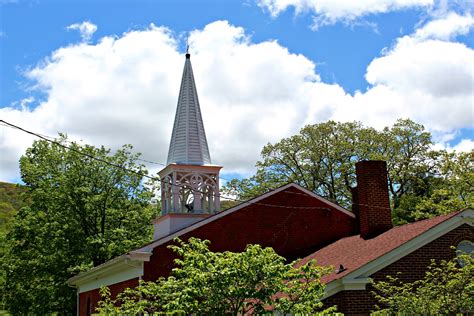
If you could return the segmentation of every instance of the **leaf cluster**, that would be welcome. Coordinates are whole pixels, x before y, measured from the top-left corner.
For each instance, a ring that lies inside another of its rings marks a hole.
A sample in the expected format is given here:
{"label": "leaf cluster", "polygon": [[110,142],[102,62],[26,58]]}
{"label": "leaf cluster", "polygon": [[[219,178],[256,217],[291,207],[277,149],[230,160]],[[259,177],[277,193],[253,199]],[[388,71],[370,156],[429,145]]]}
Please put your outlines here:
{"label": "leaf cluster", "polygon": [[257,171],[255,175],[246,179],[234,179],[225,185],[223,192],[243,200],[247,200],[290,182],[296,183],[327,199],[347,208],[351,208],[352,199],[351,188],[356,186],[355,171],[355,163],[362,160],[383,160],[387,162],[388,174],[388,185],[395,224],[401,224],[424,218],[431,217],[474,205],[474,151],[467,153],[451,153],[441,150],[434,150],[431,135],[423,126],[412,121],[400,119],[393,126],[378,130],[364,126],[358,122],[349,122],[343,123],[331,121],[306,126],[296,135],[285,138],[274,144],[269,143],[262,149],[261,160],[256,163]]}
{"label": "leaf cluster", "polygon": [[209,242],[190,237],[188,243],[175,239],[176,244],[169,247],[180,256],[175,260],[176,266],[169,278],[161,278],[155,282],[141,282],[139,286],[120,293],[114,301],[106,288],[102,290],[103,297],[98,309],[99,314],[135,314],[139,313],[174,314],[227,314],[236,315],[249,313],[264,314],[274,311],[285,313],[313,313],[321,310],[322,304],[320,300],[324,293],[324,285],[319,281],[322,276],[329,273],[331,269],[317,266],[314,261],[304,264],[288,263],[271,248],[263,248],[258,245],[248,245],[243,252],[237,253],[228,251],[222,252],[214,252],[209,249]]}
{"label": "leaf cluster", "polygon": [[[84,146],[68,142],[64,135],[57,140],[58,144],[42,141],[35,142],[20,159],[21,176],[26,188],[26,195],[30,203],[16,214],[10,231],[6,237],[4,249],[1,254],[0,267],[5,273],[5,280],[0,291],[8,311],[15,314],[35,313],[39,314],[60,313],[69,314],[74,313],[76,301],[75,289],[70,288],[65,281],[79,272],[90,268],[125,252],[150,240],[152,235],[150,220],[155,217],[156,210],[148,204],[151,193],[143,183],[141,174],[147,174],[143,166],[136,163],[138,155],[131,153],[131,146],[125,146],[114,153],[103,147]],[[59,144],[66,144],[73,150],[66,149]]]}
{"label": "leaf cluster", "polygon": [[379,311],[375,314],[384,315],[390,314],[417,315],[459,314],[474,311],[474,258],[470,255],[464,254],[460,254],[452,260],[443,260],[439,263],[433,262],[428,268],[424,278],[410,283],[403,282],[398,278],[389,276],[386,281],[382,281],[373,283],[375,289],[374,294],[380,303]]}

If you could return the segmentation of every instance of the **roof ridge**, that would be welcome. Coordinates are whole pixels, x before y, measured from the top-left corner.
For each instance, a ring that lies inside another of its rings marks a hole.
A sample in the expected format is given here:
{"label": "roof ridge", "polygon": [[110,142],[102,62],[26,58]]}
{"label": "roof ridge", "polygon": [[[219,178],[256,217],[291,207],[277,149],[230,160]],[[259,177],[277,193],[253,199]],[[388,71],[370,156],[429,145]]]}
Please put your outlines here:
{"label": "roof ridge", "polygon": [[393,229],[401,228],[406,226],[413,225],[426,222],[428,221],[432,221],[441,217],[444,217],[449,218],[463,211],[465,209],[461,209],[463,210],[460,210],[452,212],[445,214],[438,215],[434,217],[430,218],[422,219],[412,222],[407,223],[397,226],[392,227],[391,229],[387,231],[387,232]]}
{"label": "roof ridge", "polygon": [[[368,264],[389,253],[411,242],[420,236],[432,230],[455,217],[470,208],[466,208],[461,210],[456,211],[430,218],[394,227],[372,239],[364,239],[357,235],[341,238],[330,244],[310,254],[302,259],[302,263],[312,259],[325,258],[323,262],[328,261],[324,265],[336,263],[330,261],[337,258],[341,260],[344,256],[341,257],[342,251],[354,250],[353,247],[357,247],[357,252],[361,251],[366,254],[362,256],[369,260],[355,267],[352,267],[337,277],[333,274],[324,278],[326,283],[345,276],[346,274],[351,273],[363,266]],[[375,256],[373,252],[367,253],[367,249],[377,249]],[[405,229],[405,234],[399,234],[398,231]],[[334,259],[329,259],[328,256]]]}
{"label": "roof ridge", "polygon": [[273,189],[265,193],[240,203],[227,209],[218,212],[200,220],[188,226],[183,227],[172,233],[167,235],[151,241],[145,244],[138,248],[132,250],[126,253],[138,251],[143,249],[168,238],[173,235],[179,235],[185,231],[190,229],[192,230],[198,227],[201,223],[220,218],[240,209],[247,206],[254,204],[259,204],[266,205],[258,202],[263,200],[272,195],[283,191],[289,188],[294,188],[300,190],[305,194],[313,198],[325,200],[325,203],[332,207],[336,210],[345,213],[350,213],[350,212],[339,206],[335,204],[316,194],[308,194],[312,192],[294,182],[290,182]]}

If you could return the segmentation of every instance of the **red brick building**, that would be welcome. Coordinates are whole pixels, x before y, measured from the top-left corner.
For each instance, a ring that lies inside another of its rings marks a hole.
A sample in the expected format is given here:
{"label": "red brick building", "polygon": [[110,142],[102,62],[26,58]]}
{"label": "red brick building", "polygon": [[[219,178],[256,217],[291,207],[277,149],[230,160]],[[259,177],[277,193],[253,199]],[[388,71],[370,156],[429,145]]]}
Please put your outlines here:
{"label": "red brick building", "polygon": [[[167,247],[175,237],[186,239],[192,236],[211,241],[211,249],[215,251],[242,251],[247,244],[259,244],[272,247],[281,255],[291,260],[304,257],[303,262],[314,258],[322,265],[333,265],[337,270],[323,279],[327,286],[326,301],[328,305],[337,305],[339,310],[347,314],[367,314],[376,302],[370,293],[371,289],[368,278],[379,280],[388,275],[395,275],[401,271],[403,280],[410,281],[422,278],[431,259],[451,259],[456,253],[449,247],[458,245],[463,241],[474,242],[474,211],[469,209],[426,220],[391,228],[371,238],[365,238],[356,232],[365,225],[355,215],[294,184],[290,184],[237,206],[213,215],[206,216],[195,223],[160,238],[147,245],[116,258],[70,280],[78,289],[79,315],[88,315],[100,299],[98,289],[103,285],[108,285],[114,295],[127,287],[136,286],[139,280],[153,280],[169,274],[173,264],[174,255]],[[166,220],[177,214],[166,214],[158,220]],[[373,210],[390,214],[389,210],[375,207]],[[380,162],[363,162],[370,165],[385,165]],[[358,210],[362,213],[370,211],[363,207]]]}
{"label": "red brick building", "polygon": [[373,289],[369,280],[380,281],[389,275],[398,277],[403,281],[412,282],[423,278],[427,267],[433,258],[438,261],[453,258],[456,251],[450,246],[457,246],[462,243],[471,245],[471,252],[474,239],[474,231],[473,227],[474,213],[473,209],[468,209],[446,215],[393,228],[371,239],[365,239],[358,235],[343,238],[325,247],[303,259],[303,263],[310,259],[316,259],[320,265],[331,265],[336,267],[336,271],[321,280],[327,285],[325,302],[327,306],[337,305],[339,311],[349,315],[362,314],[369,314],[377,302],[371,293]]}
{"label": "red brick building", "polygon": [[[94,268],[71,279],[69,283],[78,286],[80,311],[80,315],[87,315],[87,306],[94,307],[99,299],[98,289],[103,285],[109,285],[113,294],[129,286],[138,284],[138,280],[154,280],[161,276],[167,276],[173,265],[174,253],[167,247],[176,236],[185,240],[191,236],[211,240],[210,248],[215,251],[243,251],[247,244],[259,244],[272,247],[281,255],[291,259],[302,257],[343,237],[355,234],[356,220],[353,214],[294,184],[290,184],[269,193],[230,209],[208,216],[188,226],[164,236],[141,248],[130,252]],[[181,214],[167,214],[158,219],[161,221],[166,221]]]}
{"label": "red brick building", "polygon": [[78,289],[78,315],[88,315],[93,312],[99,300],[99,287],[108,286],[114,296],[125,288],[136,286],[140,280],[155,280],[159,277],[169,275],[175,256],[167,247],[176,236],[185,240],[191,236],[211,240],[210,248],[215,251],[243,251],[247,244],[258,244],[275,248],[276,252],[289,260],[304,258],[303,262],[314,258],[322,265],[333,265],[337,270],[322,280],[327,284],[325,302],[329,305],[338,305],[339,311],[349,314],[368,314],[375,304],[368,278],[379,280],[385,276],[403,272],[402,278],[409,281],[421,278],[431,259],[450,259],[456,254],[450,247],[462,243],[471,247],[474,240],[474,211],[470,209],[431,219],[397,227],[392,227],[387,180],[386,164],[382,161],[364,161],[356,164],[357,186],[353,191],[353,213],[295,184],[289,184],[219,213],[219,174],[220,166],[212,165],[199,106],[189,55],[187,53],[168,159],[168,166],[160,172],[163,215],[154,221],[155,232],[153,242],[138,248],[70,279],[68,283]]}

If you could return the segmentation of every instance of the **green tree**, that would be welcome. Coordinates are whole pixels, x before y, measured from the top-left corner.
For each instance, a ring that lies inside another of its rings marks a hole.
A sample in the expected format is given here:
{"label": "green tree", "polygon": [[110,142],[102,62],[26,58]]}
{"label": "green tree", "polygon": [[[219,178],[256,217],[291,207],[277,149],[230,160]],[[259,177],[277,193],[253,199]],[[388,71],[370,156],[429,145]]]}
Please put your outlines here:
{"label": "green tree", "polygon": [[416,220],[423,219],[472,206],[474,205],[474,151],[462,153],[444,153],[440,162],[440,171],[439,176],[428,183],[431,184],[424,189],[424,194],[417,195],[417,202],[413,214]]}
{"label": "green tree", "polygon": [[[177,245],[169,246],[180,256],[175,261],[176,265],[170,277],[160,279],[155,282],[141,282],[138,287],[126,290],[113,301],[107,288],[102,289],[103,299],[98,310],[100,314],[176,313],[187,314],[213,314],[218,315],[225,314],[240,315],[252,312],[257,314],[268,313],[273,309],[286,313],[311,313],[322,310],[321,298],[324,294],[324,285],[319,281],[322,276],[330,272],[331,268],[318,267],[313,260],[303,266],[297,262],[289,264],[271,248],[263,248],[258,245],[248,245],[242,253],[228,252],[211,252],[208,247],[209,242],[190,237],[188,243],[177,240]],[[321,312],[334,311],[332,308]]]}
{"label": "green tree", "polygon": [[404,283],[397,278],[388,276],[387,281],[382,281],[373,283],[375,290],[374,294],[381,304],[382,308],[375,314],[384,315],[434,315],[447,314],[454,315],[474,311],[474,260],[471,255],[461,254],[452,260],[444,260],[439,263],[433,262],[428,268],[425,277],[421,280],[410,283]]}
{"label": "green tree", "polygon": [[[21,177],[27,188],[27,195],[30,205],[21,209],[15,216],[11,230],[7,235],[3,254],[1,260],[1,270],[5,272],[5,282],[2,288],[3,297],[7,310],[14,314],[47,314],[52,313],[71,314],[75,311],[76,297],[75,290],[66,285],[66,280],[81,271],[102,263],[150,240],[152,236],[150,221],[155,215],[155,210],[148,204],[151,194],[143,184],[142,174],[146,174],[143,166],[136,163],[138,155],[131,153],[131,146],[126,146],[112,154],[109,149],[67,142],[66,136],[61,136],[55,144],[45,141],[36,141],[20,159]],[[71,149],[67,149],[59,144],[67,144]]]}
{"label": "green tree", "polygon": [[19,209],[29,204],[27,200],[26,202],[24,193],[25,189],[22,185],[0,182],[0,234],[5,233],[9,230],[9,224],[11,220]]}
{"label": "green tree", "polygon": [[256,163],[257,169],[257,174],[249,179],[234,180],[225,186],[226,193],[237,195],[240,199],[247,199],[266,192],[289,182],[295,182],[312,191],[333,201],[347,206],[350,200],[350,188],[354,183],[354,162],[359,156],[367,157],[367,148],[362,146],[369,143],[364,139],[370,139],[371,135],[375,135],[375,130],[369,128],[365,129],[358,123],[338,123],[331,121],[325,123],[305,126],[299,134],[284,139],[274,144],[267,144],[261,151],[262,160]]}
{"label": "green tree", "polygon": [[[255,175],[247,179],[229,181],[224,188],[224,193],[236,196],[240,199],[245,200],[266,192],[289,182],[295,182],[320,195],[347,208],[351,207],[351,187],[355,186],[355,162],[366,159],[387,160],[388,176],[388,185],[396,225],[473,205],[473,152],[466,154],[447,153],[443,151],[433,150],[431,136],[421,125],[409,120],[399,120],[392,126],[379,131],[356,122],[348,123],[328,122],[305,126],[298,134],[284,139],[274,144],[266,144],[261,153],[262,159],[256,163],[257,171]],[[441,204],[439,200],[439,194],[450,194],[449,199],[445,198]],[[440,208],[436,211],[430,210],[429,202]]]}

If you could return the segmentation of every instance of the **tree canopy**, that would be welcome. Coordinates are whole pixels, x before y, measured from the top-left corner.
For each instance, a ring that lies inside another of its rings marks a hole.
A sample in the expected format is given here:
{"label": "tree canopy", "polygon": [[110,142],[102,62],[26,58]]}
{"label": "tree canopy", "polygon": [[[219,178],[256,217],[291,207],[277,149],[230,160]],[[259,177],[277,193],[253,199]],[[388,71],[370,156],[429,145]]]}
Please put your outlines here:
{"label": "tree canopy", "polygon": [[271,248],[263,248],[258,245],[248,245],[242,253],[228,252],[211,252],[208,247],[209,242],[190,237],[188,243],[176,239],[177,245],[170,246],[179,256],[175,261],[176,265],[169,278],[161,278],[155,282],[141,282],[138,287],[126,290],[115,299],[111,299],[110,294],[107,288],[102,289],[103,300],[99,305],[99,313],[104,315],[117,314],[133,314],[172,313],[207,315],[211,314],[218,315],[228,314],[235,315],[243,315],[249,312],[260,314],[267,313],[271,310],[276,310],[284,314],[309,314],[317,311],[322,313],[332,311],[333,309],[322,310],[321,298],[324,294],[324,285],[319,281],[322,276],[330,272],[331,268],[317,266],[313,260],[304,265],[299,265],[295,262],[289,264]]}
{"label": "tree canopy", "polygon": [[431,135],[423,126],[410,120],[398,120],[395,124],[380,131],[357,122],[340,123],[332,121],[306,126],[296,135],[285,138],[274,144],[269,143],[262,149],[261,160],[256,163],[257,170],[254,176],[241,180],[235,179],[227,183],[222,191],[244,200],[248,199],[290,182],[295,182],[316,193],[347,208],[351,207],[351,187],[355,187],[355,165],[357,161],[374,159],[387,161],[388,173],[388,184],[396,225],[441,214],[445,212],[474,205],[474,151],[467,153],[450,153],[443,150],[434,150]]}
{"label": "tree canopy", "polygon": [[0,182],[0,235],[6,234],[9,229],[10,222],[18,210],[25,206],[29,204],[25,201],[24,194],[25,189],[22,185]]}
{"label": "tree canopy", "polygon": [[434,262],[429,266],[424,278],[420,280],[410,283],[402,282],[397,277],[387,277],[387,280],[373,283],[375,290],[374,294],[382,306],[376,314],[383,315],[456,315],[474,311],[474,260],[472,255],[464,254],[460,254],[452,260],[444,260],[438,263]]}
{"label": "tree canopy", "polygon": [[[109,149],[67,142],[66,136],[61,136],[55,144],[43,140],[35,142],[20,159],[21,176],[26,188],[26,194],[30,203],[16,214],[10,232],[6,235],[5,248],[1,254],[0,263],[5,279],[0,289],[7,310],[14,314],[48,314],[52,313],[71,314],[75,312],[76,290],[65,285],[66,280],[81,271],[102,263],[150,240],[152,236],[150,221],[156,214],[156,209],[149,205],[151,193],[143,183],[144,166],[137,164],[138,154],[131,154],[131,146],[125,146],[112,154]],[[67,145],[70,149],[66,149],[63,145]]]}

